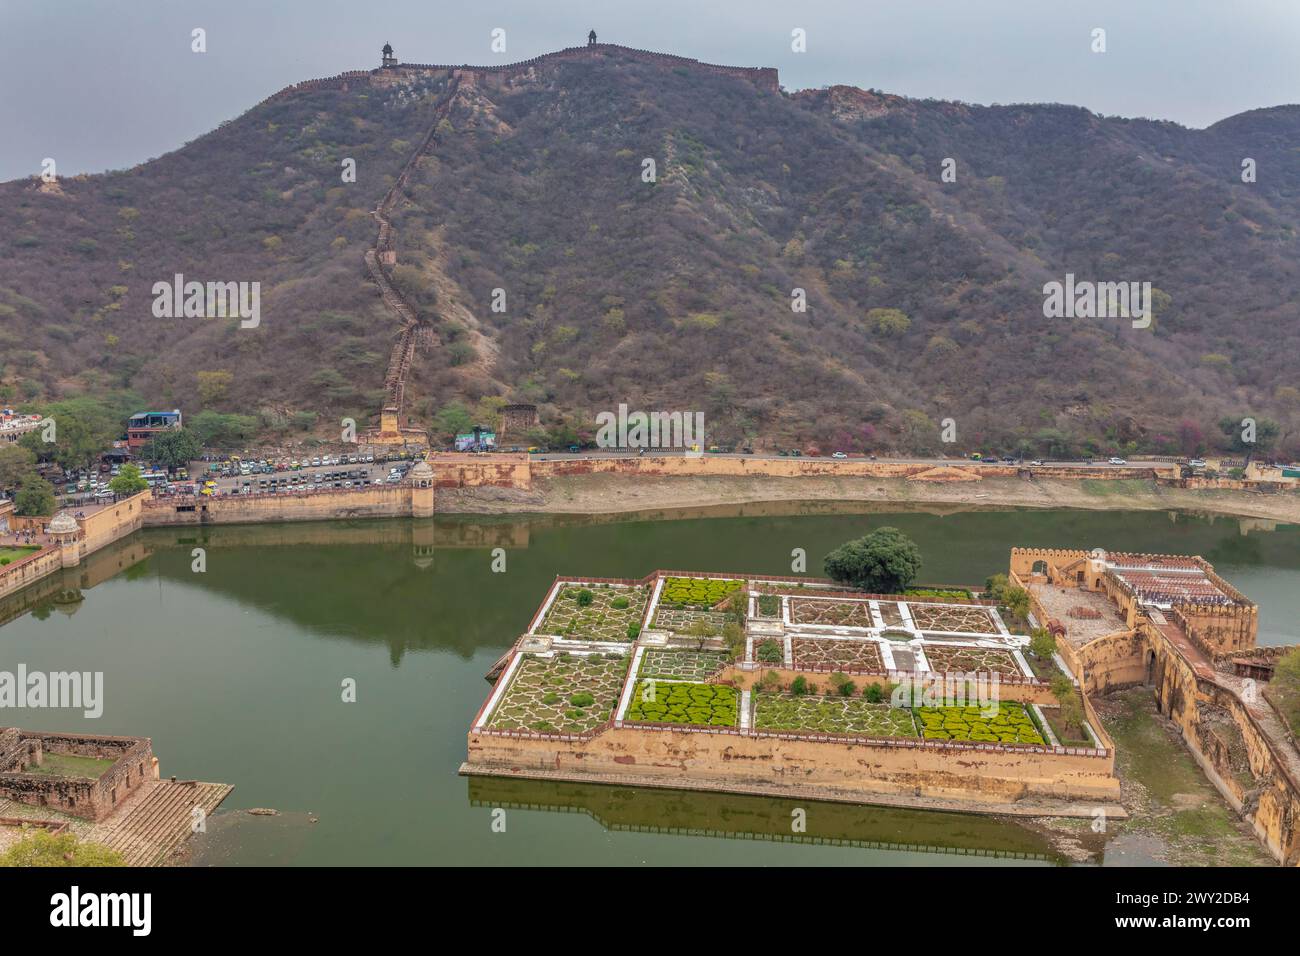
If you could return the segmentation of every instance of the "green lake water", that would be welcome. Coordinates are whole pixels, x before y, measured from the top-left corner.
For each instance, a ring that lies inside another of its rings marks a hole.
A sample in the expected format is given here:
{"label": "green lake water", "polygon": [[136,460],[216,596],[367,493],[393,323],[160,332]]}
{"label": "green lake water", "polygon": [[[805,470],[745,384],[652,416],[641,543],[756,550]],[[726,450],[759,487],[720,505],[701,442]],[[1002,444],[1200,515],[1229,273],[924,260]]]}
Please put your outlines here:
{"label": "green lake water", "polygon": [[[86,566],[0,603],[0,669],[104,671],[104,715],[96,721],[69,710],[0,712],[0,723],[41,729],[150,736],[165,775],[231,783],[236,788],[197,846],[196,862],[311,864],[544,863],[665,864],[1064,863],[1043,836],[1016,823],[983,817],[830,805],[808,805],[806,833],[791,834],[791,801],[563,784],[459,778],[469,722],[490,688],[482,675],[524,629],[555,574],[641,577],[656,567],[789,574],[792,548],[805,548],[814,575],[824,554],[843,541],[885,524],[901,528],[920,544],[927,583],[974,584],[1005,568],[1013,545],[1201,554],[1261,607],[1261,644],[1300,641],[1300,527],[1155,513],[1014,511],[870,513],[827,507],[752,508],[616,519],[519,517],[147,530],[93,556]],[[356,680],[357,702],[341,701],[343,679]],[[206,549],[206,572],[193,572],[191,550]],[[506,549],[506,573],[491,569],[495,547]],[[255,807],[277,808],[279,817],[255,817],[238,811]],[[493,808],[504,808],[505,832],[493,832]],[[78,589],[83,600],[55,599],[58,589]]]}

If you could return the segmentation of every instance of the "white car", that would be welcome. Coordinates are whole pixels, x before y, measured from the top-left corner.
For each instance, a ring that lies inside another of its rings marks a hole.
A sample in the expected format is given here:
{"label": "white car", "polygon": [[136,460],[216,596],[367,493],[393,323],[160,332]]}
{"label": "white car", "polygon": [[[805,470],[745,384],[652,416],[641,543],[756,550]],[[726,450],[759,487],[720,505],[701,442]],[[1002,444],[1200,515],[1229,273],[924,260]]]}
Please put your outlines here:
{"label": "white car", "polygon": [[841,451],[835,451],[831,457],[835,459],[845,459],[849,456],[847,454]]}
{"label": "white car", "polygon": [[1118,457],[1112,457],[1107,461],[1111,465],[1126,465],[1128,464],[1126,460],[1122,458]]}
{"label": "white car", "polygon": [[1198,458],[1199,459],[1192,459],[1188,461],[1188,466],[1194,468],[1206,468],[1206,461]]}

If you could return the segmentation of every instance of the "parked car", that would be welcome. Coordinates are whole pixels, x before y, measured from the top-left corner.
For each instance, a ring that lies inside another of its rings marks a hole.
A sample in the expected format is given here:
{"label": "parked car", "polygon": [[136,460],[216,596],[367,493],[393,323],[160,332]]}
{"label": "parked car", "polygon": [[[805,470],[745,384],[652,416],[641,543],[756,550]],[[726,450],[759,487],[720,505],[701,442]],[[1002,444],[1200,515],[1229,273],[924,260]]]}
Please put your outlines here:
{"label": "parked car", "polygon": [[1205,468],[1207,464],[1205,460],[1197,458],[1189,460],[1188,463],[1189,467],[1196,468]]}

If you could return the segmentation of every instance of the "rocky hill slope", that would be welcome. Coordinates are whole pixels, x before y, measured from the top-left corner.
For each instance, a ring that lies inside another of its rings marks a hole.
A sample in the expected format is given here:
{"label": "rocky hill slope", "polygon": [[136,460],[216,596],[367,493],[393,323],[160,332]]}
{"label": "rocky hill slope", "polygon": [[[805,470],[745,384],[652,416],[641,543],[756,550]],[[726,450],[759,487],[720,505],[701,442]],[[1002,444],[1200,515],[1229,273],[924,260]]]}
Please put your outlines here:
{"label": "rocky hill slope", "polygon": [[[129,170],[50,183],[31,180],[0,184],[0,387],[10,402],[129,388],[150,405],[259,416],[259,428],[333,430],[344,415],[364,422],[385,402],[385,371],[403,326],[366,273],[365,254],[377,241],[372,211],[426,140],[390,216],[397,259],[386,272],[423,325],[405,385],[405,413],[413,423],[440,426],[510,400],[539,403],[545,424],[581,430],[621,402],[645,410],[701,410],[716,440],[871,450],[1193,451],[1225,415],[1277,420],[1283,454],[1300,442],[1298,246],[1300,107],[1254,110],[1198,131],[1165,122],[1108,118],[1066,105],[981,106],[910,99],[846,87],[783,93],[771,71],[728,70],[601,45],[506,68],[397,67],[299,84],[177,151]],[[1080,281],[1152,283],[1157,314],[1149,329],[1134,329],[1131,319],[1044,318],[1043,284],[1072,274]],[[261,324],[254,330],[224,318],[155,318],[153,285],[180,273],[188,280],[261,282]],[[956,420],[958,447],[939,442],[942,419]],[[807,311],[792,310],[792,290],[805,290]],[[1256,182],[1241,181],[1245,158],[1255,160]],[[343,181],[344,160],[356,160],[356,182]]]}

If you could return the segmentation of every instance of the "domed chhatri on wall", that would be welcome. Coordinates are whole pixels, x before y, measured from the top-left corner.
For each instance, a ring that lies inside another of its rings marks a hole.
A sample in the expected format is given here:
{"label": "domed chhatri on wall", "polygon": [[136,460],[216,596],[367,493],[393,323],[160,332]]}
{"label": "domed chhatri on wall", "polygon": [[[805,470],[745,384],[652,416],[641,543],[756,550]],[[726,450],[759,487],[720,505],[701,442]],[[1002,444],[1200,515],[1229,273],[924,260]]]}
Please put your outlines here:
{"label": "domed chhatri on wall", "polygon": [[386,42],[382,49],[382,58],[381,67],[391,67],[397,65],[397,59],[395,58],[393,49],[390,43]]}
{"label": "domed chhatri on wall", "polygon": [[76,519],[66,511],[61,511],[52,518],[47,528],[48,533],[55,536],[78,533],[80,529]]}

